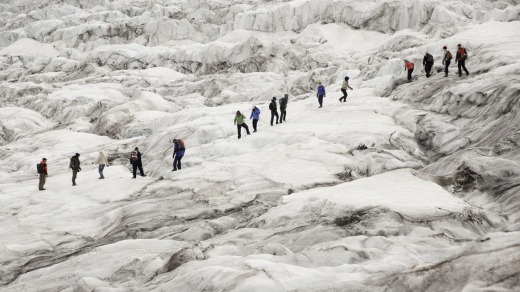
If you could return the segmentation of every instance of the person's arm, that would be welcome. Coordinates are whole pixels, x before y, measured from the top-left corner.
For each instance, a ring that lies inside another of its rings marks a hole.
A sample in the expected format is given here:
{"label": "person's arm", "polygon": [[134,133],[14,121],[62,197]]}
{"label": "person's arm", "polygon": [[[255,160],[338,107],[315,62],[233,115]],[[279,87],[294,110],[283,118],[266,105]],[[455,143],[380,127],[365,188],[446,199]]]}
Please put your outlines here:
{"label": "person's arm", "polygon": [[253,109],[250,115],[250,119],[252,119],[253,115],[253,114],[255,110]]}
{"label": "person's arm", "polygon": [[236,125],[237,121],[237,117],[235,115],[234,121],[234,125]]}
{"label": "person's arm", "polygon": [[347,87],[352,90],[353,90],[353,88],[349,86],[348,81],[347,83]]}

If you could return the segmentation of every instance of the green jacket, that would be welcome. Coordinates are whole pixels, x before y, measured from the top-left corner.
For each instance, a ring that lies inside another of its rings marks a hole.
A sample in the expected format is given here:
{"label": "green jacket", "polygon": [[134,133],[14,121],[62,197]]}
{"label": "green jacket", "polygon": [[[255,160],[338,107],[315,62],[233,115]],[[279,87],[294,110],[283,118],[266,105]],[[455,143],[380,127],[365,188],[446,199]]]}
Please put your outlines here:
{"label": "green jacket", "polygon": [[234,123],[234,124],[239,126],[243,124],[244,122],[245,116],[243,114],[239,114],[241,115],[235,116]]}

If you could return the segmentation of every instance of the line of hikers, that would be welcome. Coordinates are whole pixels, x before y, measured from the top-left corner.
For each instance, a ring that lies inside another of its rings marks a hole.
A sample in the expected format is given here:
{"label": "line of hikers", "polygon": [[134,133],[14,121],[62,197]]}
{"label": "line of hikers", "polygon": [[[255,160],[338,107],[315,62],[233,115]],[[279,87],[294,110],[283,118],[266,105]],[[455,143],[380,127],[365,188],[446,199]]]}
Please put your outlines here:
{"label": "line of hikers", "polygon": [[[181,160],[185,152],[184,142],[180,139],[173,139],[173,167],[172,171],[176,171],[181,169]],[[132,167],[133,180],[137,175],[137,170],[139,168],[140,176],[144,177],[148,176],[144,172],[142,164],[142,154],[137,146],[130,154],[130,163]],[[39,176],[39,191],[45,190],[44,186],[48,175],[47,158],[43,158],[41,162],[37,164],[37,172]],[[72,186],[76,186],[77,173],[81,171],[81,164],[79,159],[80,155],[78,152],[70,158],[69,168],[72,172]],[[100,150],[97,158],[92,164],[98,164],[99,179],[105,179],[103,172],[105,167],[109,167],[108,159],[104,152]]]}
{"label": "line of hikers", "polygon": [[[465,65],[465,63],[468,57],[467,50],[460,44],[457,45],[457,50],[455,59],[457,63],[458,67],[458,74],[460,78],[462,75],[462,71],[463,69],[467,76],[469,73]],[[443,58],[442,63],[444,67],[445,76],[443,77],[448,77],[448,69],[450,65],[453,58],[452,53],[448,50],[447,46],[443,46]],[[434,63],[434,59],[432,55],[426,52],[423,59],[423,63],[425,70],[427,79],[432,75],[430,73]],[[412,73],[414,70],[414,63],[413,63],[406,59],[404,59],[404,67],[407,72],[407,78],[408,82],[412,82]]]}

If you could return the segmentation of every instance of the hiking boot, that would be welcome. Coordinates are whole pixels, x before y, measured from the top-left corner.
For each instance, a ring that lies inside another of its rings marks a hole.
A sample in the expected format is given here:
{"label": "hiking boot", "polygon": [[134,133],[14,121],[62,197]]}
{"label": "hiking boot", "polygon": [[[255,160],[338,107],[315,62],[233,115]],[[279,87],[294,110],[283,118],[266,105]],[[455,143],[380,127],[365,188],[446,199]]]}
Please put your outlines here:
{"label": "hiking boot", "polygon": [[445,74],[444,77],[448,77],[448,74]]}

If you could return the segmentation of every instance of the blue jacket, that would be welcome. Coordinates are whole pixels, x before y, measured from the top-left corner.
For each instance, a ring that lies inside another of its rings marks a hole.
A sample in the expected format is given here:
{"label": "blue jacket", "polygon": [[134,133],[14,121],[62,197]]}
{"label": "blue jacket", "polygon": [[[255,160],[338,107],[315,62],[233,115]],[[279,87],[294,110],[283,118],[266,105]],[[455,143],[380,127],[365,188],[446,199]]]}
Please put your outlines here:
{"label": "blue jacket", "polygon": [[184,155],[185,151],[185,149],[183,148],[181,148],[181,146],[177,144],[174,144],[174,155],[178,157],[182,157]]}
{"label": "blue jacket", "polygon": [[250,117],[250,119],[253,118],[251,119],[258,120],[259,118],[260,112],[259,108],[254,108],[256,109],[252,110]]}
{"label": "blue jacket", "polygon": [[318,86],[317,93],[319,95],[323,95],[323,97],[326,93],[325,92],[325,87],[323,85],[319,85],[321,86]]}

